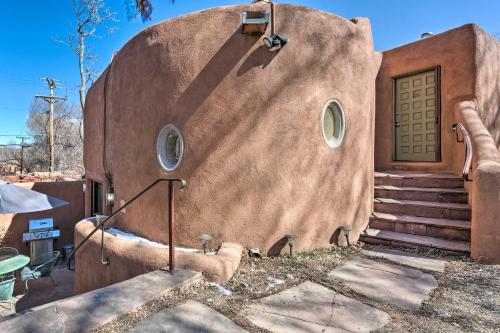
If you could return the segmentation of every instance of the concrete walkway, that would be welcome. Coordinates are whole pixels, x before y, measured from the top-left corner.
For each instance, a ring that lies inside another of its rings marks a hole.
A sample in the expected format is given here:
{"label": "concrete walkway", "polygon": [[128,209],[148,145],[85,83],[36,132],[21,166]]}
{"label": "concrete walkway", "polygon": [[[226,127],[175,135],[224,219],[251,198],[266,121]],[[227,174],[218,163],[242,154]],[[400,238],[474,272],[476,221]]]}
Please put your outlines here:
{"label": "concrete walkway", "polygon": [[200,333],[198,332],[223,333],[229,332],[236,333],[243,333],[248,332],[238,326],[225,316],[207,306],[195,301],[188,301],[171,309],[163,310],[140,322],[128,332],[133,333],[153,332],[158,333]]}
{"label": "concrete walkway", "polygon": [[422,272],[418,270],[410,269],[401,266],[376,262],[372,260],[359,258],[351,261],[345,265],[332,271],[328,276],[342,282],[357,293],[391,304],[395,304],[406,308],[415,310],[419,308],[422,302],[434,288],[438,286],[436,279],[431,275]]}
{"label": "concrete walkway", "polygon": [[121,315],[131,312],[140,306],[168,292],[177,287],[185,287],[202,279],[201,273],[182,269],[178,269],[175,275],[171,275],[167,270],[159,270],[132,278],[116,284],[67,299],[47,304],[37,308],[30,309],[27,313],[17,315],[13,318],[0,323],[0,332],[18,333],[35,332],[39,333],[78,332],[87,332],[117,318]]}
{"label": "concrete walkway", "polygon": [[244,311],[245,316],[255,325],[275,333],[327,332],[369,332],[382,327],[390,320],[388,314],[351,298],[342,295],[321,285],[310,282],[305,282],[300,285],[282,292],[259,300]]}
{"label": "concrete walkway", "polygon": [[[374,307],[340,294],[328,288],[310,281],[306,281],[300,285],[252,302],[241,313],[254,325],[274,333],[290,333],[313,332],[323,333],[370,332],[381,328],[387,324],[390,319],[388,314]],[[417,256],[410,253],[383,248],[378,248],[371,251],[362,251],[365,256],[386,259],[396,264],[389,264],[363,258],[357,258],[332,271],[329,276],[342,282],[356,292],[377,300],[413,310],[418,309],[422,302],[437,285],[436,279],[431,275],[421,271],[444,272],[445,261]],[[171,309],[159,312],[139,322],[130,332],[185,332],[189,333],[202,332],[210,333],[229,332],[246,332],[228,318],[207,306],[194,301],[188,301]],[[415,267],[420,269],[407,268]]]}

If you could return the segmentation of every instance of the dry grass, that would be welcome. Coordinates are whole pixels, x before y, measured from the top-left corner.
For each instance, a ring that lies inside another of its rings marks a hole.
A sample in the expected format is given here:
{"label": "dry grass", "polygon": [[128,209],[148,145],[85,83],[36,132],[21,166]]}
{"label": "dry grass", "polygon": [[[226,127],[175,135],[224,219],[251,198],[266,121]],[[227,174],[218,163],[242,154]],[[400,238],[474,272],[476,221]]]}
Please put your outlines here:
{"label": "dry grass", "polygon": [[[298,254],[293,258],[286,257],[258,258],[244,257],[239,268],[233,277],[224,287],[234,292],[232,296],[224,296],[213,286],[204,282],[184,290],[178,290],[168,295],[161,297],[133,312],[121,317],[113,322],[94,331],[97,332],[123,332],[132,327],[139,321],[163,309],[169,308],[188,299],[196,300],[209,306],[230,318],[237,324],[251,332],[268,332],[253,325],[239,313],[247,304],[257,299],[282,291],[307,280],[321,284],[345,295],[359,300],[389,313],[392,321],[379,331],[382,332],[500,332],[500,266],[487,266],[475,263],[466,258],[447,257],[437,252],[419,253],[429,256],[442,256],[448,263],[445,274],[433,273],[438,281],[439,286],[418,312],[405,310],[395,306],[384,304],[357,294],[337,281],[329,279],[327,275],[333,269],[354,256],[360,255],[357,247],[350,249],[321,250]],[[269,278],[284,280],[284,283],[269,288]]]}

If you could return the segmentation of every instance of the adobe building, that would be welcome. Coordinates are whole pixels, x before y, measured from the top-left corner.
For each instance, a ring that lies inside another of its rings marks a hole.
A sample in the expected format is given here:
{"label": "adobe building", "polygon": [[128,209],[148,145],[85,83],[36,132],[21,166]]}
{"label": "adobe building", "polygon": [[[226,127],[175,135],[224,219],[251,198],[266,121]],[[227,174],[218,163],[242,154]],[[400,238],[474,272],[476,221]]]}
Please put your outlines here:
{"label": "adobe building", "polygon": [[[345,19],[329,13],[294,5],[275,5],[275,20],[267,4],[257,4],[214,8],[178,17],[147,28],[126,43],[88,92],[84,114],[85,120],[86,216],[117,213],[107,225],[165,245],[168,241],[168,192],[166,183],[159,183],[123,210],[119,210],[146,187],[161,178],[185,179],[188,185],[182,192],[175,190],[175,245],[200,249],[200,234],[212,234],[211,247],[239,243],[245,248],[258,248],[263,255],[275,255],[288,250],[290,235],[294,235],[293,250],[309,250],[363,239],[368,242],[404,244],[398,234],[435,239],[459,245],[446,250],[468,253],[486,262],[500,262],[500,230],[497,226],[500,213],[500,116],[500,44],[475,25],[468,25],[382,53],[375,51],[368,18]],[[123,241],[99,229],[76,254],[76,290],[80,292],[102,287],[168,264],[168,250]],[[200,268],[215,281],[229,278],[233,268],[220,249],[218,256],[177,253],[179,266]],[[470,182],[462,178],[466,145],[456,140],[460,127],[452,127],[459,122],[468,131],[474,155]],[[379,190],[395,201],[414,195],[413,202],[399,201],[395,212],[376,199]],[[86,219],[76,226],[75,237],[82,241],[94,228],[94,223]],[[400,230],[404,208],[417,211],[405,230]],[[412,238],[406,245],[439,247],[443,243],[420,243]],[[104,240],[104,252],[109,261],[107,265],[100,264],[101,236]],[[430,203],[423,207],[413,207],[415,201]],[[386,213],[380,218],[370,216],[378,210]]]}

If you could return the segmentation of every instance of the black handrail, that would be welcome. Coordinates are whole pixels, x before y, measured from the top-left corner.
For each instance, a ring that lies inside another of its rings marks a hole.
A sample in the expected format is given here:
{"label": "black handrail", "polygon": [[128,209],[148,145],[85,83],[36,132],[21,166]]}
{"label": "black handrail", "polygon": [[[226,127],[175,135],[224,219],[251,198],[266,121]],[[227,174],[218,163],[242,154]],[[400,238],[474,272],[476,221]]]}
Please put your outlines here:
{"label": "black handrail", "polygon": [[[471,139],[469,134],[465,127],[461,123],[453,124],[453,129],[456,134],[456,138],[457,142],[465,143],[466,146],[464,166],[462,175],[465,181],[472,181],[469,177],[470,171],[472,166],[473,152],[473,148]],[[462,131],[463,139],[461,140],[459,139],[458,134],[458,130]]]}
{"label": "black handrail", "polygon": [[173,233],[173,229],[174,219],[173,215],[174,211],[173,198],[173,182],[180,182],[181,184],[180,190],[187,186],[186,180],[177,178],[163,178],[157,180],[148,186],[104,220],[98,223],[94,229],[78,244],[68,257],[67,262],[68,269],[71,270],[71,260],[79,249],[101,228],[102,232],[101,243],[101,264],[109,264],[109,259],[105,259],[103,246],[104,240],[104,224],[112,218],[157,184],[166,180],[169,184],[169,256],[170,258],[169,267],[172,273],[175,269],[175,264],[174,262],[175,258],[174,253],[175,249],[173,245],[174,240]]}

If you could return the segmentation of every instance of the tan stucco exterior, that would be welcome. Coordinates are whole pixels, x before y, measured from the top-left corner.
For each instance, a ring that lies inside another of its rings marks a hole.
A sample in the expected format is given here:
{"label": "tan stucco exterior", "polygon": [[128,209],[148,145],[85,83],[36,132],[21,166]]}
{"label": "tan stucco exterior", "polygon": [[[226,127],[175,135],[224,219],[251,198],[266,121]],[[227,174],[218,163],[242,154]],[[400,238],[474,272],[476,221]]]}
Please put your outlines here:
{"label": "tan stucco exterior", "polygon": [[54,242],[54,250],[61,250],[65,244],[74,243],[74,225],[84,217],[84,198],[83,185],[82,181],[67,181],[63,182],[46,182],[24,183],[17,185],[67,201],[70,204],[46,211],[20,214],[0,214],[0,227],[5,234],[1,245],[16,248],[23,254],[30,255],[30,246],[22,242],[22,234],[28,231],[29,224],[29,220],[45,218],[54,218],[54,227],[59,227],[61,236]]}
{"label": "tan stucco exterior", "polygon": [[[373,173],[375,169],[462,172],[465,146],[457,141],[451,126],[460,120],[475,133],[488,133],[497,149],[499,145],[499,44],[475,25],[468,25],[379,54],[374,51],[369,21],[361,18],[349,20],[327,13],[299,6],[281,5],[276,6],[276,31],[291,40],[281,51],[272,54],[262,45],[261,36],[241,35],[241,12],[268,6],[257,4],[210,9],[176,18],[150,27],[131,39],[117,54],[104,73],[89,91],[85,109],[85,163],[88,186],[91,180],[103,183],[106,191],[113,186],[116,195],[115,206],[106,208],[108,215],[158,178],[174,177],[187,179],[189,187],[176,195],[176,244],[200,248],[197,237],[203,233],[213,234],[215,243],[236,242],[248,248],[257,247],[266,255],[279,254],[286,246],[285,234],[297,234],[297,251],[325,247],[339,241],[339,225],[354,225],[351,240],[356,241],[367,224],[373,205]],[[440,68],[440,99],[441,159],[437,162],[402,163],[393,161],[393,78],[431,68]],[[484,153],[474,159],[477,182],[467,184],[473,211],[472,256],[487,262],[495,262],[500,255],[493,243],[497,241],[498,187],[488,187],[488,181],[497,182],[496,173],[490,177],[479,165],[486,158]],[[165,254],[149,250],[138,256],[125,245],[112,244],[105,250],[124,266],[114,278],[111,269],[95,264],[93,276],[79,275],[98,250],[98,241],[91,241],[77,259],[77,291],[90,290],[165,265]],[[155,241],[167,243],[167,191],[165,185],[159,185],[117,216],[111,224]],[[161,128],[170,123],[180,129],[185,144],[184,159],[175,171],[165,171],[157,160],[156,141]],[[339,101],[345,113],[346,129],[343,145],[333,150],[323,141],[320,120],[325,104],[332,99]],[[458,105],[470,99],[486,130],[473,129],[474,119]],[[76,230],[80,240],[91,227],[81,224]],[[86,216],[91,213],[91,192],[86,192]],[[473,144],[483,145],[476,137]]]}
{"label": "tan stucco exterior", "polygon": [[[108,69],[89,91],[85,111],[85,164],[88,178],[105,181],[103,155],[116,193],[115,209],[156,179],[162,177],[181,177],[189,182],[188,188],[176,197],[177,240],[180,244],[199,247],[198,234],[211,233],[217,241],[234,241],[249,247],[258,247],[266,254],[278,253],[284,246],[283,237],[287,234],[298,234],[297,249],[302,250],[328,246],[337,240],[334,234],[341,224],[354,225],[353,240],[365,228],[372,209],[373,177],[373,138],[375,78],[380,59],[373,46],[369,22],[365,19],[347,20],[331,14],[299,6],[281,5],[276,6],[276,30],[291,40],[280,52],[271,53],[263,45],[260,37],[241,34],[241,13],[252,8],[268,8],[261,4],[210,9],[173,19],[148,28],[128,42],[115,57]],[[161,185],[117,217],[117,226],[156,241],[167,242],[166,208],[167,194],[165,187]],[[182,131],[185,145],[184,160],[174,172],[167,172],[161,168],[156,155],[156,142],[160,129],[171,122]],[[321,112],[330,99],[337,99],[344,109],[347,127],[342,147],[333,150],[323,141],[320,124]],[[106,153],[102,152],[104,100],[106,105]]]}
{"label": "tan stucco exterior", "polygon": [[[470,24],[383,53],[383,60],[377,79],[377,96],[375,150],[375,169],[382,170],[441,171],[461,174],[464,164],[465,145],[456,141],[456,134],[452,129],[452,125],[458,122],[463,123],[473,139],[474,156],[472,181],[465,183],[472,209],[471,253],[473,258],[490,263],[500,263],[500,190],[496,163],[500,146],[500,43],[476,25]],[[440,91],[441,109],[441,161],[432,163],[416,162],[417,163],[397,162],[393,160],[393,79],[402,75],[438,67],[441,73]]]}
{"label": "tan stucco exterior", "polygon": [[[452,125],[456,122],[453,110],[455,103],[459,100],[473,96],[475,87],[474,42],[474,25],[467,25],[450,31],[384,52],[382,64],[377,79],[377,94],[375,150],[375,169],[380,170],[444,171],[460,173],[463,166],[463,146],[456,143],[455,133],[452,129]],[[437,67],[440,67],[441,158],[441,162],[394,162],[393,149],[393,79],[406,74],[414,73]]]}
{"label": "tan stucco exterior", "polygon": [[[168,267],[169,249],[157,248],[142,244],[132,243],[127,240],[121,239],[108,233],[104,234],[104,255],[110,264],[102,265],[100,249],[102,235],[100,229],[77,253],[75,263],[76,268],[75,281],[75,293],[78,294],[104,287],[156,269]],[[205,255],[201,253],[189,253],[177,251],[176,256],[177,267],[181,267],[201,272],[208,281],[219,283],[227,282],[238,268],[243,249],[240,244],[225,242],[219,249],[216,255]],[[94,229],[94,222],[84,220],[77,224],[75,231],[75,237],[77,244]]]}

